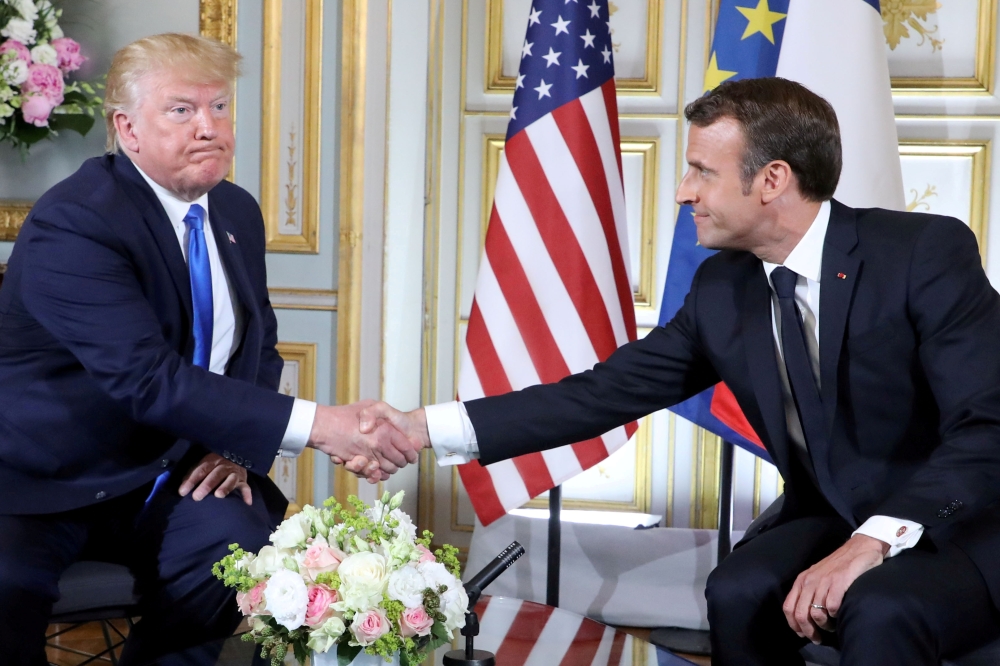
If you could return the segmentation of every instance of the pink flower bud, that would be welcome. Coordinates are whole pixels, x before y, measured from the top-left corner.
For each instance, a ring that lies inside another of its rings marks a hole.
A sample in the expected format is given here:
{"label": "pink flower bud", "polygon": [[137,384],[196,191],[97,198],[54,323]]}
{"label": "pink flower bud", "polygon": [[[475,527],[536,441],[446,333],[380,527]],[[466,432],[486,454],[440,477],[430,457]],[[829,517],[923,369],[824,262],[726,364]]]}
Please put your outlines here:
{"label": "pink flower bud", "polygon": [[58,68],[67,73],[79,69],[87,59],[80,52],[80,45],[72,39],[65,37],[51,41],[51,45],[56,51],[58,58]]}
{"label": "pink flower bud", "polygon": [[431,562],[435,562],[436,559],[432,552],[426,547],[420,544],[415,545],[417,549],[421,554],[420,558],[417,563]]}
{"label": "pink flower bud", "polygon": [[31,57],[30,52],[25,45],[18,41],[13,39],[9,39],[0,44],[0,55],[1,55],[9,51],[16,53],[18,58],[26,63],[31,64]]}
{"label": "pink flower bud", "polygon": [[27,79],[22,85],[22,91],[25,93],[42,95],[52,103],[52,107],[57,106],[63,102],[63,94],[64,88],[62,74],[56,66],[35,63],[29,66]]}
{"label": "pink flower bud", "polygon": [[37,127],[47,127],[50,114],[53,109],[56,105],[49,99],[43,95],[37,94],[33,94],[25,96],[22,102],[21,111],[25,122],[29,123]]}
{"label": "pink flower bud", "polygon": [[305,622],[306,626],[315,627],[322,624],[333,615],[333,610],[330,606],[338,601],[338,595],[336,591],[324,585],[313,585],[308,588],[308,603],[306,613]]}
{"label": "pink flower bud", "polygon": [[244,616],[265,614],[263,609],[264,601],[264,592],[266,585],[266,581],[262,581],[249,591],[245,593],[237,593],[236,598],[237,603],[240,610]]}
{"label": "pink flower bud", "polygon": [[351,625],[351,629],[358,644],[365,646],[372,644],[380,637],[390,631],[390,624],[383,609],[374,609],[363,613],[359,613],[355,615]]}
{"label": "pink flower bud", "polygon": [[304,554],[302,564],[311,580],[315,580],[318,574],[335,571],[346,557],[345,553],[320,541],[309,546]]}
{"label": "pink flower bud", "polygon": [[434,623],[433,618],[429,616],[423,607],[408,608],[403,611],[400,618],[400,632],[403,637],[422,636],[428,636]]}

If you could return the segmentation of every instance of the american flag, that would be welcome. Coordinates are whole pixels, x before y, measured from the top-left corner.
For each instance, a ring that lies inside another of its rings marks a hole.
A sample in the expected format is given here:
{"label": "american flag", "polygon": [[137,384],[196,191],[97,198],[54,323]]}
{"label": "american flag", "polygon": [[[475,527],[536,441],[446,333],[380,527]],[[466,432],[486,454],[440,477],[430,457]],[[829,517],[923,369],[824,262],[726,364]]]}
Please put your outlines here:
{"label": "american flag", "polygon": [[[617,347],[636,338],[627,235],[608,1],[594,0],[535,0],[530,12],[506,139],[461,362],[458,397],[465,400],[504,393],[540,383],[552,383],[604,361]],[[480,521],[485,525],[606,458],[625,443],[637,428],[634,422],[595,439],[482,467],[477,461],[460,467],[459,471]]]}

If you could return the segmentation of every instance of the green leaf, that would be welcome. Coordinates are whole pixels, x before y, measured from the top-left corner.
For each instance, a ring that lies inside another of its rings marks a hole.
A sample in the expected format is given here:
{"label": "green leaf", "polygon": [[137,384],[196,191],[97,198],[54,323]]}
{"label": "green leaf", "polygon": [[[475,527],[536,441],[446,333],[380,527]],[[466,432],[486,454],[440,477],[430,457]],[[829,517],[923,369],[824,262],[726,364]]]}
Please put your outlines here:
{"label": "green leaf", "polygon": [[49,124],[54,131],[71,130],[85,136],[93,126],[95,122],[94,118],[85,114],[54,114],[50,116]]}
{"label": "green leaf", "polygon": [[68,105],[72,104],[87,105],[89,100],[88,100],[87,96],[80,92],[72,91],[64,94],[64,99],[63,104]]}
{"label": "green leaf", "polygon": [[361,646],[350,646],[345,642],[337,644],[338,666],[348,666],[357,656],[361,652],[362,648]]}
{"label": "green leaf", "polygon": [[21,118],[15,115],[15,128],[13,132],[19,143],[25,146],[29,146],[49,137],[50,133],[53,128],[47,127],[38,127],[26,122]]}
{"label": "green leaf", "polygon": [[444,624],[440,622],[435,622],[432,627],[431,633],[434,638],[438,640],[445,641],[449,640],[448,634]]}

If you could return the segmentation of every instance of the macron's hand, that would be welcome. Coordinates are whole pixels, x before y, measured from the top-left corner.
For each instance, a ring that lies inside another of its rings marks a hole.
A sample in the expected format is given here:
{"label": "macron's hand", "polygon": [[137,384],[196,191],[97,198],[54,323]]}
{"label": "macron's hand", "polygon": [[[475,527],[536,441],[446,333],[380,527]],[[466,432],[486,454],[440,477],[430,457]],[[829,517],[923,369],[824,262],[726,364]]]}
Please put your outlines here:
{"label": "macron's hand", "polygon": [[359,412],[375,402],[370,400],[343,406],[319,406],[313,424],[308,446],[315,448],[330,456],[335,463],[345,464],[345,468],[355,474],[367,478],[371,484],[385,479],[403,466],[416,460],[416,455],[409,456],[405,446],[395,446],[393,439],[402,439],[388,426],[372,428],[365,432],[359,430]]}
{"label": "macron's hand", "polygon": [[414,462],[418,459],[420,450],[431,447],[425,412],[423,407],[409,412],[402,412],[383,402],[375,402],[364,407],[360,413],[360,429],[362,433],[372,432],[377,427],[384,422],[389,424],[397,432],[392,435],[392,445],[404,452],[408,460]]}
{"label": "macron's hand", "polygon": [[179,493],[182,497],[187,495],[193,491],[192,498],[196,501],[200,501],[212,493],[218,498],[223,498],[235,490],[239,490],[245,504],[252,505],[252,493],[247,481],[247,473],[246,469],[214,453],[209,453],[193,468],[185,476],[179,488]]}

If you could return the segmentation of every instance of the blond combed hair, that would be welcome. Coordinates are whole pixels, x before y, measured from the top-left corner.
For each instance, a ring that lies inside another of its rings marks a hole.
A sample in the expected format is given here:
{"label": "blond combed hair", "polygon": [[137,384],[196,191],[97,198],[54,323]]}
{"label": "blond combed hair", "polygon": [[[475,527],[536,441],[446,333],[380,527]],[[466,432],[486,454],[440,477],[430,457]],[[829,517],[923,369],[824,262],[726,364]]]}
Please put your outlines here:
{"label": "blond combed hair", "polygon": [[107,76],[104,106],[106,116],[107,136],[106,150],[110,153],[122,150],[114,123],[114,114],[118,111],[132,112],[141,102],[141,80],[154,72],[179,72],[193,84],[225,83],[232,88],[240,74],[240,62],[242,58],[233,48],[218,41],[198,36],[176,33],[164,33],[140,39],[122,48],[115,54]]}

